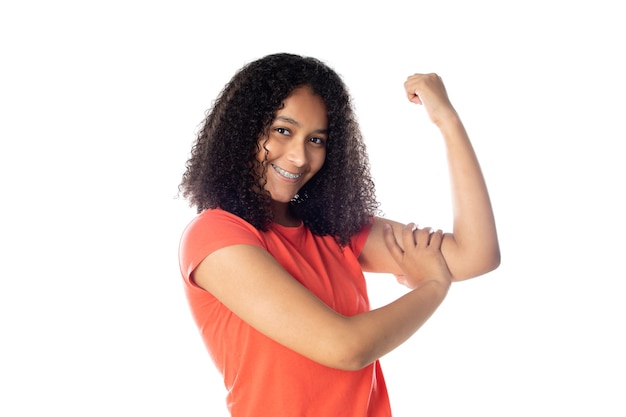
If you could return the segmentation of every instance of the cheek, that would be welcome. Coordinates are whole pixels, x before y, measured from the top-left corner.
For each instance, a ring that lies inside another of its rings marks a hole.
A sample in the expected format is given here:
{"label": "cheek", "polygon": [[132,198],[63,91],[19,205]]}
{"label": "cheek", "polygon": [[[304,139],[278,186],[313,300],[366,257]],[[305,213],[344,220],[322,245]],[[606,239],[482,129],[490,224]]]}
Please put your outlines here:
{"label": "cheek", "polygon": [[313,162],[312,167],[316,174],[324,165],[326,160],[326,154],[325,152],[318,155],[315,155],[313,160],[311,161]]}
{"label": "cheek", "polygon": [[325,160],[326,160],[325,155],[321,158],[320,165],[320,169],[324,166]]}
{"label": "cheek", "polygon": [[326,149],[324,149],[320,156],[320,167],[324,165],[325,161],[326,161],[327,153]]}

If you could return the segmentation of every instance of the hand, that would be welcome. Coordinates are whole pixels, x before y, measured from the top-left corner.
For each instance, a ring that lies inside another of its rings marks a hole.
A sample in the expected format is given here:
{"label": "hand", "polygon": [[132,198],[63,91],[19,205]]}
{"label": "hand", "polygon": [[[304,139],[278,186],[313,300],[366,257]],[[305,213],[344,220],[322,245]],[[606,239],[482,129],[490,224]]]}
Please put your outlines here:
{"label": "hand", "polygon": [[399,282],[412,289],[416,288],[428,281],[436,281],[442,284],[447,288],[451,284],[452,277],[441,251],[441,245],[443,238],[443,233],[440,229],[432,233],[430,228],[419,229],[413,224],[409,224],[402,230],[402,241],[404,249],[398,244],[391,225],[384,225],[384,239],[388,250],[403,272],[403,275],[395,275]]}
{"label": "hand", "polygon": [[432,73],[430,74],[415,74],[408,77],[404,84],[404,87],[409,101],[417,104],[424,105],[428,115],[432,122],[438,125],[449,117],[457,115],[449,99],[444,85],[441,79],[437,74]]}

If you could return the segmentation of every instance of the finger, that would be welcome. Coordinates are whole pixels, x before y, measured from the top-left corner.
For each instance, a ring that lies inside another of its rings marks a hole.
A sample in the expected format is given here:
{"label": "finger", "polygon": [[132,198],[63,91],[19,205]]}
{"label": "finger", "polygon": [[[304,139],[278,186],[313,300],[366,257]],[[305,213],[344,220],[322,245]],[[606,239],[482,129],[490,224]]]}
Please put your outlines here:
{"label": "finger", "polygon": [[431,230],[430,226],[422,229],[417,229],[414,233],[417,246],[427,246],[429,245]]}
{"label": "finger", "polygon": [[404,228],[402,234],[403,244],[405,249],[408,248],[414,248],[417,243],[414,232],[418,229],[416,223],[408,223]]}
{"label": "finger", "polygon": [[408,77],[404,84],[405,91],[409,100],[409,101],[413,102],[417,104],[423,104],[418,91],[419,80],[422,76],[422,74],[415,74],[409,77]]}
{"label": "finger", "polygon": [[407,97],[410,101],[418,104],[422,104],[422,102],[420,98],[416,89],[411,87],[412,86],[405,86],[405,90]]}
{"label": "finger", "polygon": [[429,246],[433,247],[440,250],[443,239],[443,234],[442,230],[436,230],[432,235],[431,233]]}
{"label": "finger", "polygon": [[383,231],[383,236],[385,244],[392,257],[396,262],[400,263],[403,258],[404,252],[397,242],[393,229],[390,224],[384,224]]}
{"label": "finger", "polygon": [[416,91],[413,96],[409,98],[410,101],[416,104],[422,105],[423,103],[420,97]]}

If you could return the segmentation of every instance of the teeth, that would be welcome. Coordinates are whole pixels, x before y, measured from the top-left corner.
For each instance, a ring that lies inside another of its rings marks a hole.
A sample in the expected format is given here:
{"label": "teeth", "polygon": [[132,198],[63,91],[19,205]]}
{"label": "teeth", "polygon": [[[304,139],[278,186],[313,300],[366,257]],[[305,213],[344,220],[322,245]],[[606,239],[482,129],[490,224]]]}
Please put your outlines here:
{"label": "teeth", "polygon": [[293,174],[286,171],[275,165],[272,165],[275,170],[280,174],[285,177],[290,179],[294,179],[298,178],[302,175],[301,173],[297,174]]}

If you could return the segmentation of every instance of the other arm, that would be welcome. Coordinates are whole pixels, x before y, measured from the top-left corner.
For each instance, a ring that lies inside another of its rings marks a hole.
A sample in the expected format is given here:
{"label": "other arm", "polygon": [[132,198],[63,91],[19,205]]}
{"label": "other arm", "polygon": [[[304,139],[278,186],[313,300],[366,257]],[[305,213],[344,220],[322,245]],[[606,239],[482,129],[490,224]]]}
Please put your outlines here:
{"label": "other arm", "polygon": [[[472,278],[497,268],[500,262],[500,254],[494,217],[485,181],[477,158],[467,133],[456,111],[450,102],[444,86],[439,76],[435,74],[416,74],[409,77],[405,83],[405,89],[408,98],[411,102],[424,105],[431,121],[437,125],[443,137],[448,161],[453,209],[453,232],[443,236],[442,251],[454,281]],[[391,224],[397,237],[405,226],[399,223],[376,218],[374,225],[360,258],[364,270],[372,272],[388,272],[400,275],[398,267],[386,251],[382,232],[384,223]]]}
{"label": "other arm", "polygon": [[410,227],[405,227],[401,234],[403,249],[397,243],[391,229],[386,230],[385,237],[389,249],[407,277],[413,290],[397,300],[384,307],[349,317],[338,314],[327,306],[285,271],[269,253],[258,247],[250,245],[234,245],[217,250],[205,258],[192,274],[192,278],[198,285],[211,293],[240,318],[262,333],[281,344],[321,364],[338,369],[353,370],[362,368],[395,348],[406,340],[425,323],[446,296],[450,281],[450,276],[440,251],[442,233],[429,234],[427,230],[414,230]]}

